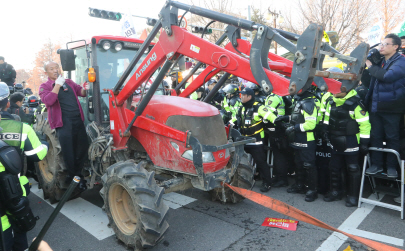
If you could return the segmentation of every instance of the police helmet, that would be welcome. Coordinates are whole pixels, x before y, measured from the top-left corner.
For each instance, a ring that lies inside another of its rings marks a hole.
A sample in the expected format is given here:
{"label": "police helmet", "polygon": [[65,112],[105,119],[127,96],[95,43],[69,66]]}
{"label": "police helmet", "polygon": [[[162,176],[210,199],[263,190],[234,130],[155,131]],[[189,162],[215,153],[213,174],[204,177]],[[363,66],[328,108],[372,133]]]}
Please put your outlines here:
{"label": "police helmet", "polygon": [[20,83],[16,83],[14,86],[14,92],[23,92],[24,90],[23,85]]}
{"label": "police helmet", "polygon": [[28,100],[28,106],[33,107],[35,107],[39,105],[39,99],[35,96],[33,95],[29,97]]}
{"label": "police helmet", "polygon": [[212,84],[217,83],[217,80],[213,79],[210,79],[210,80],[206,82],[206,86],[208,86]]}
{"label": "police helmet", "polygon": [[9,97],[10,93],[9,87],[6,83],[2,82],[0,82],[0,101],[4,100],[4,99]]}
{"label": "police helmet", "polygon": [[27,95],[32,95],[33,93],[31,89],[32,88],[25,88],[24,90],[24,94]]}
{"label": "police helmet", "polygon": [[256,92],[259,91],[260,91],[261,88],[259,88],[261,87],[252,82],[248,82],[245,84],[245,88],[249,88]]}
{"label": "police helmet", "polygon": [[223,88],[224,93],[229,94],[236,94],[238,91],[239,90],[237,85],[233,84],[229,84]]}

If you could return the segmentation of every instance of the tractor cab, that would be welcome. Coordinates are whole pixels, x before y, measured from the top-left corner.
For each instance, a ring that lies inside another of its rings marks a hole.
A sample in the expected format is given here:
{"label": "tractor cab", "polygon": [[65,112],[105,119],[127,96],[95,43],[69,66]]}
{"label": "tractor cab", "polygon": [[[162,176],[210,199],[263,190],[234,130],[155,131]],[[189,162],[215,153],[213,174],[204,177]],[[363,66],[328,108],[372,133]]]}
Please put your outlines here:
{"label": "tractor cab", "polygon": [[[118,81],[138,51],[144,41],[137,39],[113,36],[95,36],[88,40],[83,40],[67,43],[68,50],[60,50],[63,71],[68,72],[66,77],[71,79],[76,83],[80,85],[86,82],[89,84],[88,97],[79,97],[84,112],[86,125],[95,120],[95,94],[93,86],[94,80],[98,83],[100,87],[101,120],[103,124],[108,125],[110,120],[108,96],[108,90],[112,89]],[[74,56],[74,65],[70,68],[65,69],[68,65],[70,61],[66,59],[66,53],[63,51],[70,51]],[[88,71],[93,68],[95,72],[95,80],[89,79]],[[163,86],[156,91],[157,95],[164,95],[164,88]],[[154,46],[152,45],[144,54],[138,64],[141,64],[148,52]],[[139,90],[134,93],[135,96],[141,92]],[[137,67],[131,72],[131,76],[135,71]]]}

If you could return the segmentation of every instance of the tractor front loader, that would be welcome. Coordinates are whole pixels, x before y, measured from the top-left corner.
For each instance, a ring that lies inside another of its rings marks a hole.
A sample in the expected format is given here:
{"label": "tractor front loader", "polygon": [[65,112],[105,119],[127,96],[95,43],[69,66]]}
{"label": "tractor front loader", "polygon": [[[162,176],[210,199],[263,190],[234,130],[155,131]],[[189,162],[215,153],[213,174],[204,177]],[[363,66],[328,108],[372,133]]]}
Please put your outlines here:
{"label": "tractor front loader", "polygon": [[[254,138],[244,137],[236,130],[230,127],[224,127],[220,112],[209,104],[185,98],[220,71],[226,72],[216,88],[225,82],[225,77],[232,74],[260,85],[266,93],[273,92],[282,95],[295,94],[305,90],[317,82],[334,92],[357,84],[363,68],[368,46],[361,43],[357,54],[346,58],[352,64],[344,74],[332,77],[346,79],[342,83],[328,78],[321,70],[322,54],[335,52],[321,43],[323,28],[312,23],[301,36],[284,35],[269,27],[221,13],[173,1],[167,1],[159,14],[159,19],[145,41],[111,36],[98,36],[71,44],[72,49],[60,50],[62,66],[77,83],[89,82],[90,86],[87,98],[81,100],[86,116],[87,133],[90,139],[89,162],[86,169],[90,174],[90,187],[100,180],[103,186],[100,192],[105,202],[105,210],[118,239],[128,246],[138,249],[152,247],[162,239],[168,227],[167,218],[168,209],[163,200],[163,194],[193,188],[205,191],[215,191],[216,197],[222,201],[235,203],[244,199],[224,187],[225,182],[247,189],[252,189],[254,169],[248,162],[244,149],[245,144],[254,142]],[[36,168],[45,197],[54,202],[59,200],[67,187],[64,183],[66,172],[58,139],[47,123],[47,112],[37,117],[38,122],[35,129],[46,134],[50,145],[48,155]],[[207,65],[207,69],[180,94],[173,90],[172,96],[158,95],[163,79],[172,66],[182,56],[187,56]],[[227,32],[215,45],[178,26],[178,9],[228,24]],[[295,60],[291,62],[268,53],[272,39],[295,53]],[[256,30],[257,34],[252,44],[246,43],[237,36],[239,29]],[[136,91],[149,81],[153,82],[147,92],[136,95]],[[111,86],[112,77],[104,74],[107,65],[116,78],[115,86]],[[121,56],[131,53],[131,61],[125,69]],[[232,42],[224,48],[219,46],[228,36]],[[291,36],[297,39],[296,46],[283,36]],[[151,42],[160,31],[159,41],[155,44]],[[322,80],[315,80],[318,75]]]}

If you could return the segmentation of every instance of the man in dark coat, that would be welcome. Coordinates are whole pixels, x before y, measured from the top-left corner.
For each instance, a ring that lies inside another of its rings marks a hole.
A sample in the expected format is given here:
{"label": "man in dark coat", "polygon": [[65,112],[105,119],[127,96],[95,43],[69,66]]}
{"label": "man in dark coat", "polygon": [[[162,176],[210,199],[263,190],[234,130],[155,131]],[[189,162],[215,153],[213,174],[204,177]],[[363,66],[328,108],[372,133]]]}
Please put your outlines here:
{"label": "man in dark coat", "polygon": [[[396,34],[388,34],[380,45],[380,53],[384,58],[377,66],[368,60],[366,62],[371,78],[369,90],[366,97],[366,105],[370,114],[371,132],[371,147],[383,148],[383,142],[386,141],[386,148],[395,150],[400,152],[400,122],[405,110],[405,57],[399,53],[401,46],[401,40]],[[367,174],[376,174],[383,171],[383,152],[373,152],[371,156],[371,167],[366,170]],[[398,175],[397,171],[398,163],[396,156],[393,154],[387,154],[387,176],[395,179]]]}

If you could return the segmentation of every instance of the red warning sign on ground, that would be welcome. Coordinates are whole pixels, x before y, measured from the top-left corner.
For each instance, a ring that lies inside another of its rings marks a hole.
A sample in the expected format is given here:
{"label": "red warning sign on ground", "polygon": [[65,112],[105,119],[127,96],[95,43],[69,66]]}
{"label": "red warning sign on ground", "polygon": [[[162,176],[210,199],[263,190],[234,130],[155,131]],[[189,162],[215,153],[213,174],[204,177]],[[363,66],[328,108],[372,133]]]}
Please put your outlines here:
{"label": "red warning sign on ground", "polygon": [[262,226],[270,227],[274,227],[288,230],[292,231],[296,231],[297,227],[298,221],[286,219],[274,218],[266,218],[262,224]]}

